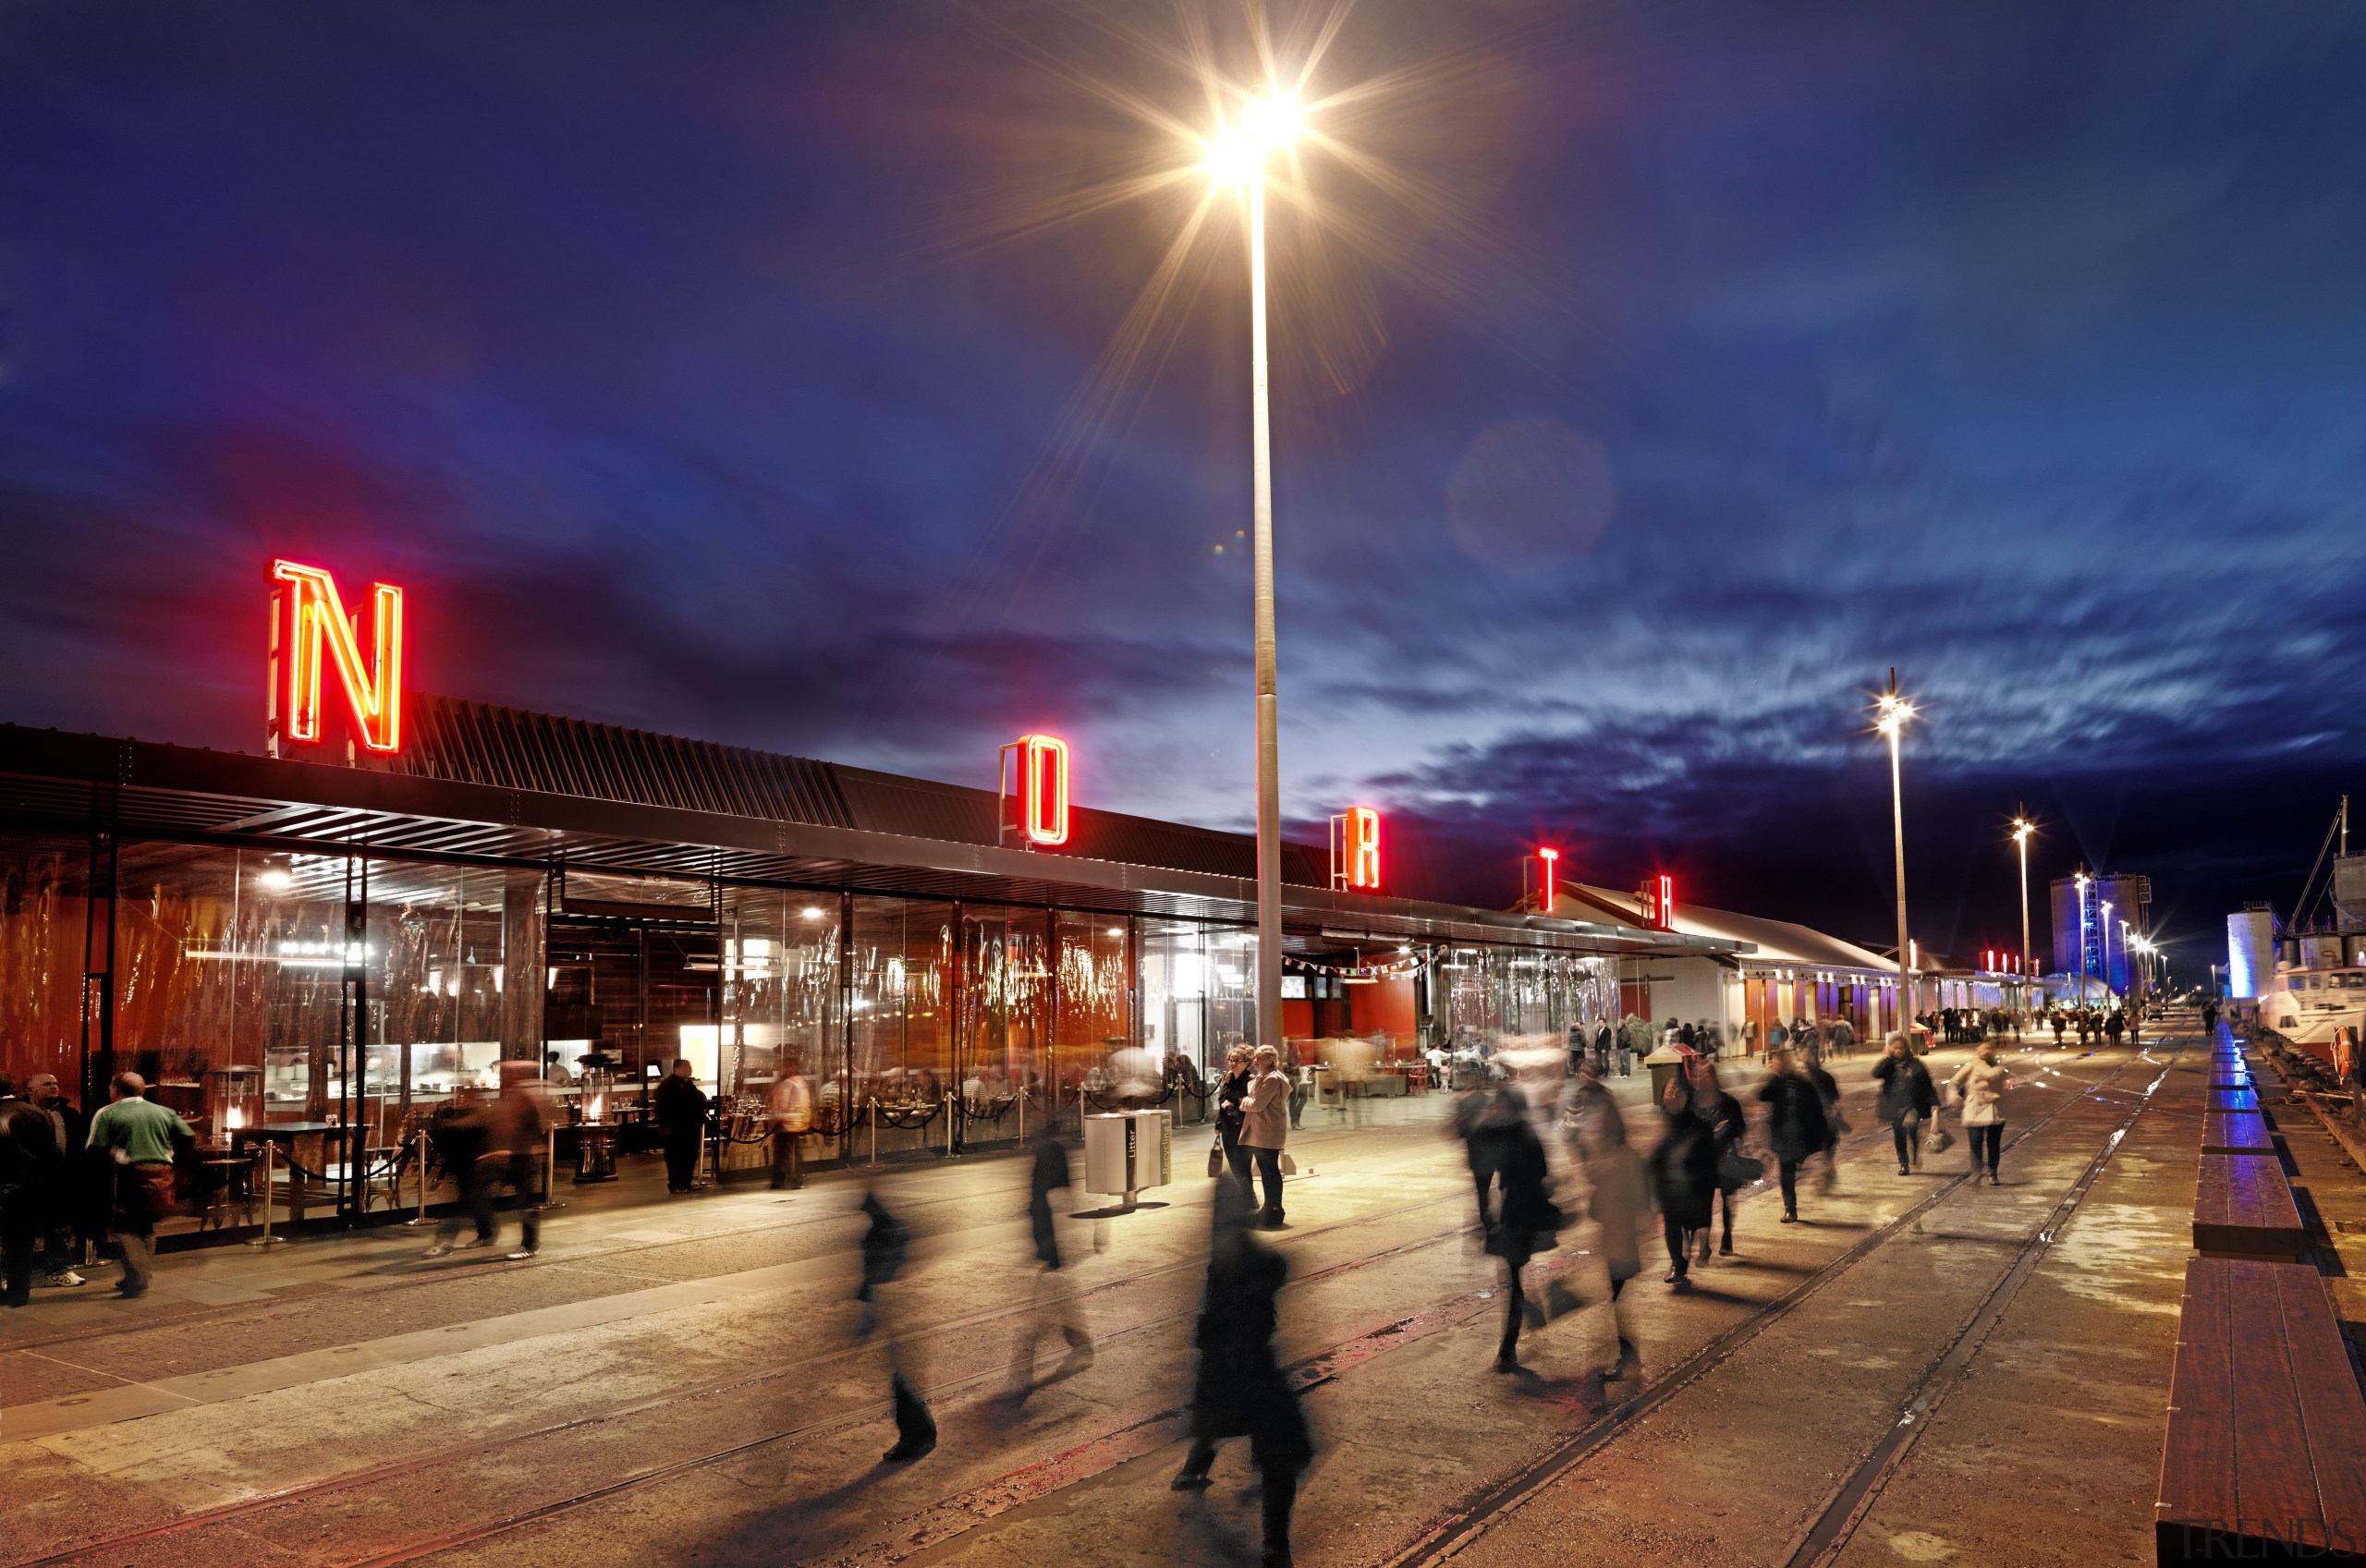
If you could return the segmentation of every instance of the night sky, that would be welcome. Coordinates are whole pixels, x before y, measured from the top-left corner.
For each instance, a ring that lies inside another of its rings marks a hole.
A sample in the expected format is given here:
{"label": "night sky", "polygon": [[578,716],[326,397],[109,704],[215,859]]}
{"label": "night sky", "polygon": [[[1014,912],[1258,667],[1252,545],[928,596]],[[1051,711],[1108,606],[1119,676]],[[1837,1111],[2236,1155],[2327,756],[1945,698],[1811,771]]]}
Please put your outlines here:
{"label": "night sky", "polygon": [[[1274,194],[1274,378],[1285,793],[1303,833],[1351,800],[1387,809],[1397,890],[1506,905],[1540,838],[1579,875],[1621,886],[1665,867],[1684,896],[1886,941],[1890,794],[1864,705],[1891,666],[1925,705],[1906,756],[1910,891],[1921,942],[1958,952],[2018,939],[2007,820],[2021,800],[2043,821],[2036,881],[2088,864],[2151,874],[2184,974],[2224,957],[2222,915],[2247,898],[2291,904],[2358,753],[2366,565],[2366,16],[2348,4],[1551,4],[1368,0],[1344,12],[1271,0],[1280,57],[1293,71],[1328,38],[1305,90],[1314,138]],[[1247,287],[1239,209],[1194,173],[1208,72],[1250,69],[1241,6],[984,4],[140,5],[14,4],[0,32],[0,720],[258,749],[267,560],[283,553],[409,590],[412,687],[985,784],[1000,741],[1038,727],[1069,736],[1086,804],[1243,827],[1251,806]]]}

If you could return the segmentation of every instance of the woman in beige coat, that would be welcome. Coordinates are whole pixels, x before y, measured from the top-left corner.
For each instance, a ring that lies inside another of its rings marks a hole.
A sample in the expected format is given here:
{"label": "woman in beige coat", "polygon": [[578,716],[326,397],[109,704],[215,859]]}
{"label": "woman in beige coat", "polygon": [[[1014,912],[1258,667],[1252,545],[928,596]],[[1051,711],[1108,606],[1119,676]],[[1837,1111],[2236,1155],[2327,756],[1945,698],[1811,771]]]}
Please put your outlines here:
{"label": "woman in beige coat", "polygon": [[1995,1044],[1982,1045],[1950,1078],[1950,1087],[1960,1096],[1962,1122],[1970,1152],[1971,1176],[1976,1185],[1981,1176],[1984,1156],[1986,1173],[1991,1185],[2000,1185],[1997,1174],[2004,1122],[2003,1097],[2010,1081]]}

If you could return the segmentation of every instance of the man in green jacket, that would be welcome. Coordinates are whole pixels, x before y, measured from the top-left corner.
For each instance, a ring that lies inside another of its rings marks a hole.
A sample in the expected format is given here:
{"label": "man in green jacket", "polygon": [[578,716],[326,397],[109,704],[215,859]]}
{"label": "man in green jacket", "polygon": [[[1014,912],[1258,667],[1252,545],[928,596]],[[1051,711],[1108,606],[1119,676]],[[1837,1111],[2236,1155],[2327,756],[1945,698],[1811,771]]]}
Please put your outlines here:
{"label": "man in green jacket", "polygon": [[152,1276],[155,1222],[172,1209],[175,1200],[173,1160],[176,1143],[194,1139],[194,1132],[174,1111],[144,1099],[145,1082],[137,1073],[122,1073],[111,1081],[111,1102],[91,1121],[90,1149],[105,1155],[116,1164],[116,1198],[112,1222],[122,1254],[123,1276],[116,1288],[126,1299],[144,1295]]}

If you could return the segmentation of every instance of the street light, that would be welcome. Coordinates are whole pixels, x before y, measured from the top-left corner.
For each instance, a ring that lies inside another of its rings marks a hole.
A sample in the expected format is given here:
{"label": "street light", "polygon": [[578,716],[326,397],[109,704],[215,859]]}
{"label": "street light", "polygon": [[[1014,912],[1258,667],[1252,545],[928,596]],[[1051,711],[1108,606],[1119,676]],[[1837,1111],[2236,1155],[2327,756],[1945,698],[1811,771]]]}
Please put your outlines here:
{"label": "street light", "polygon": [[2107,1000],[2111,994],[2110,977],[2110,936],[2114,901],[2099,900],[2099,912],[2098,925],[2100,933],[2102,978],[2105,984]]}
{"label": "street light", "polygon": [[2027,819],[2025,805],[2018,808],[2012,826],[2012,836],[2018,849],[2020,881],[2020,893],[2023,1010],[2027,1011],[2029,1000],[2029,978],[2031,954],[2030,908],[2028,884],[2028,842],[2035,830],[2035,824]]}
{"label": "street light", "polygon": [[1264,203],[1265,168],[1274,154],[1287,150],[1300,129],[1301,113],[1292,98],[1276,91],[1250,98],[1235,123],[1221,127],[1207,146],[1206,171],[1218,188],[1239,188],[1247,201],[1251,313],[1253,570],[1257,747],[1257,839],[1258,1027],[1264,1040],[1278,1047],[1282,1041],[1282,978],[1281,865],[1276,661],[1273,568]]}
{"label": "street light", "polygon": [[1886,736],[1892,768],[1895,863],[1896,892],[1896,958],[1900,996],[1898,1024],[1902,1034],[1912,1015],[1912,985],[1909,972],[1910,954],[1906,899],[1900,756],[1900,733],[1915,713],[1912,704],[1899,695],[1893,666],[1888,689],[1879,697],[1876,706],[1876,727]]}
{"label": "street light", "polygon": [[2090,966],[2085,938],[2090,925],[2085,893],[2090,879],[2082,869],[2074,876],[2079,915],[2079,946],[2080,961],[2080,988],[2077,1004],[2082,1011],[2087,1003],[2086,983]]}

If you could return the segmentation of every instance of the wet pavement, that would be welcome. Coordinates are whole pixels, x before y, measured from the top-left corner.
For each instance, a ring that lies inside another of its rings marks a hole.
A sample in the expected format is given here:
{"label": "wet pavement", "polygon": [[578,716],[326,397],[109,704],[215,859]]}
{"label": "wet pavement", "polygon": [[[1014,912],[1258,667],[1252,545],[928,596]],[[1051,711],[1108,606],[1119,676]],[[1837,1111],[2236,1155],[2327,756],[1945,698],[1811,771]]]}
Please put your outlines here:
{"label": "wet pavement", "polygon": [[[1183,1131],[1175,1182],[1130,1215],[1067,1221],[1059,1288],[1075,1295],[1098,1343],[1090,1367],[1064,1368],[1050,1347],[1013,1398],[1010,1349],[1035,1287],[1020,1161],[998,1156],[887,1171],[880,1188],[915,1232],[912,1262],[889,1292],[911,1375],[936,1408],[941,1445],[919,1464],[891,1467],[884,1349],[854,1334],[858,1180],[830,1177],[795,1194],[724,1189],[644,1208],[557,1211],[534,1260],[421,1259],[417,1232],[392,1231],[168,1258],[144,1302],[48,1290],[0,1324],[0,1464],[11,1502],[0,1562],[387,1563],[1217,1563],[1257,1560],[1257,1485],[1240,1444],[1226,1445],[1207,1492],[1173,1493],[1210,1209],[1199,1140]],[[1836,1064],[1854,1124],[1835,1192],[1803,1184],[1801,1225],[1783,1226],[1771,1191],[1744,1199],[1737,1248],[1673,1294],[1653,1246],[1626,1299],[1641,1365],[1605,1383],[1615,1334],[1592,1227],[1579,1223],[1531,1268],[1531,1292],[1559,1277],[1582,1305],[1524,1338],[1518,1375],[1492,1377],[1500,1270],[1479,1248],[1470,1183],[1442,1096],[1376,1105],[1361,1127],[1314,1111],[1295,1141],[1280,1331],[1321,1450],[1302,1487],[1295,1551],[1300,1563],[1547,1562],[1582,1554],[1671,1562],[2146,1561],[2205,1080],[2203,1053],[2175,1040],[2114,1053],[2016,1048],[2002,1187],[1960,1180],[1961,1145],[1901,1178],[1871,1114],[1868,1054]],[[2339,1149],[2298,1111],[2278,1115],[2327,1227],[2335,1268],[2366,1207]],[[1640,1076],[1616,1087],[1640,1137],[1649,1131]],[[1072,1190],[1070,1214],[1104,1201]]]}

